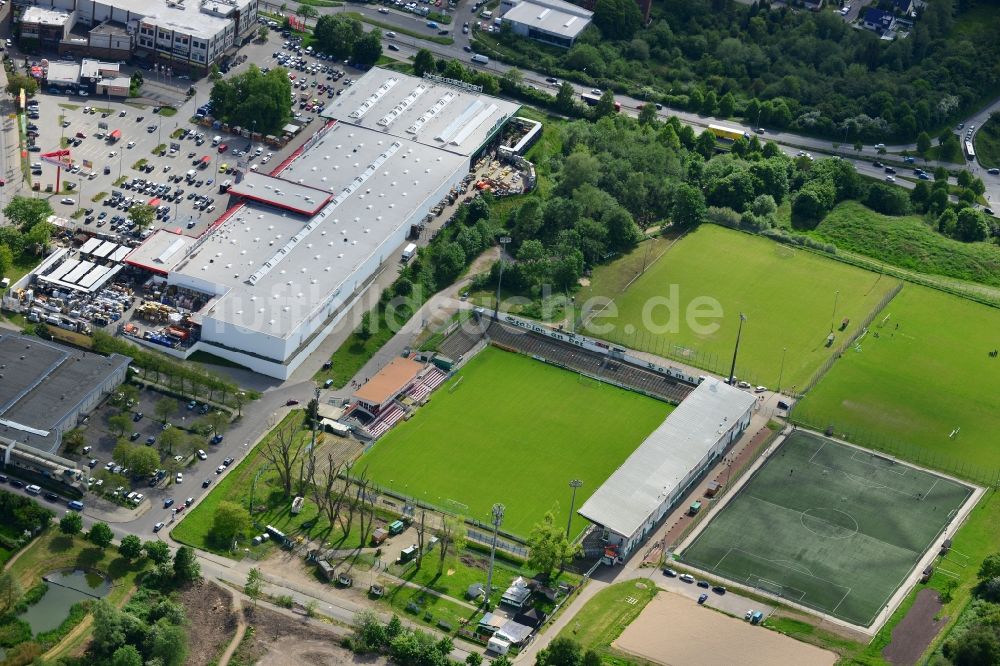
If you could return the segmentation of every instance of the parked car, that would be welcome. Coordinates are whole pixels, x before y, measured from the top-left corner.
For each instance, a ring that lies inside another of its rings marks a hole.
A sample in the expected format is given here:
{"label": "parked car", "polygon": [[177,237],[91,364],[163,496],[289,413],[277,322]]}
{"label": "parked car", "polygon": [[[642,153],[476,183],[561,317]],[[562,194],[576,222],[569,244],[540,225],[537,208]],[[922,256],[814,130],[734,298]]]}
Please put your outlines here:
{"label": "parked car", "polygon": [[708,597],[708,595],[703,593],[698,597],[698,599],[697,603],[700,604],[704,604]]}
{"label": "parked car", "polygon": [[156,533],[160,531],[164,526],[164,522],[161,521],[156,523],[153,527],[153,532]]}

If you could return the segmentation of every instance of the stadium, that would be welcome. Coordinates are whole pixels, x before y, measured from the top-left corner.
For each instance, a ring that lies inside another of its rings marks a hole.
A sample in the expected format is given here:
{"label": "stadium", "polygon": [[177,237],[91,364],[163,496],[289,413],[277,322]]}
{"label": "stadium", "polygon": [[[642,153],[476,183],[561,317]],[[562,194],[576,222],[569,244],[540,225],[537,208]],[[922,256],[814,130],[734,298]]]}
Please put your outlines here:
{"label": "stadium", "polygon": [[[576,494],[578,513],[591,527],[586,530],[585,549],[610,565],[622,563],[645,541],[668,512],[675,508],[748,428],[758,398],[712,377],[693,375],[682,367],[646,362],[628,350],[505,313],[496,321],[478,310],[476,323],[460,327],[441,344],[439,352],[464,361],[425,405],[415,406],[404,389],[396,406],[405,417],[373,445],[359,462],[383,490],[404,500],[486,521],[492,504],[500,500],[508,507],[503,529],[515,539],[524,537],[549,509],[559,521],[572,521],[566,482],[575,478],[583,482]],[[566,409],[566,405],[586,405],[586,410]]]}
{"label": "stadium", "polygon": [[230,187],[231,205],[203,236],[195,238],[176,231],[159,230],[131,253],[125,262],[151,273],[200,306],[189,318],[198,328],[197,341],[182,352],[170,349],[174,355],[205,351],[274,378],[287,379],[358,299],[384,264],[397,261],[410,229],[464,179],[479,157],[491,147],[520,105],[481,94],[478,88],[442,79],[421,79],[374,67],[325,110],[326,125],[270,174],[249,172]]}

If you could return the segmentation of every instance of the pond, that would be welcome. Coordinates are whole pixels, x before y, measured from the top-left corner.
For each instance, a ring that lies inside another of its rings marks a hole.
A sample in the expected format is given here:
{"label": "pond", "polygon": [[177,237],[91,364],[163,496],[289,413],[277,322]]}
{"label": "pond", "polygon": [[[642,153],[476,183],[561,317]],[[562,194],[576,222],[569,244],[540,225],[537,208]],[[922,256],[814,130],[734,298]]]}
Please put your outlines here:
{"label": "pond", "polygon": [[42,598],[35,604],[31,606],[19,617],[29,624],[34,635],[52,630],[60,626],[68,614],[71,607],[78,602],[88,599],[96,599],[106,596],[111,590],[112,586],[110,581],[98,573],[84,570],[53,571],[42,578],[48,585],[48,589]]}

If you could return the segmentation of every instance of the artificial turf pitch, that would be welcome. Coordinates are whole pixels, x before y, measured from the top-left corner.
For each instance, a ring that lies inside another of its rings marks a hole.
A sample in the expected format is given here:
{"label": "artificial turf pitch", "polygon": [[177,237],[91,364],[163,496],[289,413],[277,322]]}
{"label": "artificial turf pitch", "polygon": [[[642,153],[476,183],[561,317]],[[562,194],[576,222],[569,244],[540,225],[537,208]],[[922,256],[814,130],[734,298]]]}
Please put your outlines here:
{"label": "artificial turf pitch", "polygon": [[724,578],[786,598],[857,625],[869,626],[971,493],[970,486],[798,429],[790,435],[681,555],[680,560]]}
{"label": "artificial turf pitch", "polygon": [[[703,225],[676,243],[621,294],[611,292],[620,287],[619,266],[633,274],[639,268],[624,260],[596,269],[588,295],[613,298],[617,315],[597,317],[585,332],[634,348],[669,356],[728,376],[741,313],[746,314],[735,374],[756,384],[801,390],[842,341],[852,334],[898,281],[826,258],[819,254],[713,225]],[[716,302],[721,309],[722,318],[704,317],[695,322],[688,313]],[[693,324],[716,325],[713,330],[697,330]],[[832,348],[825,345],[830,332],[836,337]],[[844,318],[851,320],[845,331],[839,331]],[[672,305],[672,288],[678,297]]]}
{"label": "artificial turf pitch", "polygon": [[1000,310],[920,286],[907,284],[883,311],[855,347],[845,352],[812,391],[796,405],[792,418],[821,431],[829,427],[855,441],[931,468],[944,470],[984,483],[994,483],[1000,472],[1000,448],[996,444],[996,434],[1000,428],[996,397],[1000,392],[1000,358],[989,355],[1000,347]]}
{"label": "artificial turf pitch", "polygon": [[[585,484],[576,492],[577,509],[666,417],[673,407],[643,395],[598,382],[527,357],[490,347],[477,354],[458,374],[433,393],[429,403],[384,436],[354,466],[355,473],[366,467],[375,484],[487,523],[493,503],[505,504],[504,530],[526,536],[547,510],[554,510],[557,525],[565,525],[570,512],[570,480],[579,479]],[[575,516],[573,533],[582,529],[583,519]]]}

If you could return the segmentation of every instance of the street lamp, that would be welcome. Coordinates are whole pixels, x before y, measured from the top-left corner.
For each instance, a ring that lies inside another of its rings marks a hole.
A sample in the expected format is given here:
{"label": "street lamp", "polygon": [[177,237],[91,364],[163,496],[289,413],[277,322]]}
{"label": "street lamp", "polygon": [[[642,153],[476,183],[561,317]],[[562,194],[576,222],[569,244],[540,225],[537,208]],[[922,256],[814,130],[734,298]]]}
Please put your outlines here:
{"label": "street lamp", "polygon": [[567,540],[570,536],[570,532],[573,514],[575,507],[575,497],[577,489],[583,485],[582,481],[578,479],[574,479],[569,482],[569,485],[572,489],[571,507],[570,509],[566,532]]}
{"label": "street lamp", "polygon": [[746,321],[746,316],[741,312],[739,315],[739,324],[738,333],[734,350],[728,384],[733,385],[735,377],[735,368],[739,346],[741,338],[742,326],[743,322]]}
{"label": "street lamp", "polygon": [[835,293],[835,299],[834,303],[832,316],[831,321],[831,326],[830,331],[832,332],[834,329],[837,307],[839,299],[839,289]]}
{"label": "street lamp", "polygon": [[510,243],[512,239],[508,236],[502,236],[499,240],[501,245],[500,270],[497,288],[495,309],[494,314],[494,320],[498,320],[498,315],[501,289],[504,266],[504,257],[506,245]]}
{"label": "street lamp", "polygon": [[492,581],[494,566],[496,545],[498,536],[498,530],[503,521],[505,510],[505,506],[500,503],[495,503],[492,508],[492,517],[493,533],[486,591],[486,602],[488,607],[490,595],[492,590]]}

